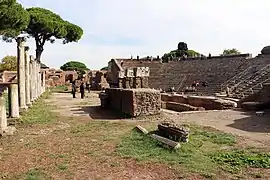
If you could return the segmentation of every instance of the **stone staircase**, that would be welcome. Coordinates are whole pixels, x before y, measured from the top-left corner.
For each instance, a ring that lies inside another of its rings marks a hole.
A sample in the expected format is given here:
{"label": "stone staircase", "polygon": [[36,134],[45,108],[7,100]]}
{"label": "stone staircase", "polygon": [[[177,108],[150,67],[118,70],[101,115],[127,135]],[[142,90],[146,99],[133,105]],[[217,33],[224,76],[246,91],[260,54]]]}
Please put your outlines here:
{"label": "stone staircase", "polygon": [[[194,81],[201,82],[205,81],[208,85],[206,88],[201,85],[195,89],[197,89],[197,91],[191,94],[208,95],[214,95],[215,93],[219,93],[226,90],[227,85],[232,89],[239,89],[239,91],[244,92],[249,88],[257,84],[257,82],[251,82],[251,80],[254,80],[254,74],[258,73],[263,70],[267,64],[270,64],[270,58],[239,59],[231,58],[225,59],[196,60],[178,61],[180,62],[171,61],[167,63],[162,63],[158,61],[132,60],[123,60],[123,68],[141,67],[141,66],[150,68],[149,84],[151,88],[166,90],[173,86],[178,92],[184,92],[186,87],[191,85]],[[259,83],[265,79],[257,79]],[[246,85],[246,80],[250,83],[247,87]],[[239,92],[233,92],[233,94],[237,94]]]}
{"label": "stone staircase", "polygon": [[[266,83],[270,82],[270,64],[268,65],[267,65],[256,72],[254,72],[255,69],[251,67],[251,68],[244,73],[242,73],[246,75],[245,76],[239,75],[239,76],[238,80],[231,82],[227,84],[230,85],[234,82],[237,84],[228,87],[232,88],[231,97],[241,99],[245,98],[261,90],[263,86],[264,83]],[[261,67],[262,66],[259,66],[255,68],[257,69]]]}

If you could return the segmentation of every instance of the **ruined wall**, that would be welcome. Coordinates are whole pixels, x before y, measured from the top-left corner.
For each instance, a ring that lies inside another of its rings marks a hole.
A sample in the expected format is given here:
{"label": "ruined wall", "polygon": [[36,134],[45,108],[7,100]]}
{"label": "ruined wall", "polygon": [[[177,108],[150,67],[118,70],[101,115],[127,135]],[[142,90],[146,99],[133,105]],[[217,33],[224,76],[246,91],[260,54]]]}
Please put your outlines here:
{"label": "ruined wall", "polygon": [[65,82],[68,82],[66,81],[71,82],[77,79],[78,77],[78,73],[75,71],[64,71],[65,75]]}
{"label": "ruined wall", "polygon": [[247,102],[257,102],[266,103],[270,103],[270,83],[265,83],[264,85],[263,83],[263,88],[258,92],[249,96],[249,97],[242,99],[240,103]]}
{"label": "ruined wall", "polygon": [[89,81],[91,85],[91,89],[94,90],[100,90],[104,88],[108,88],[109,86],[109,85],[106,79],[107,71],[97,71],[93,70],[95,71],[91,71],[88,73]]}
{"label": "ruined wall", "polygon": [[160,113],[161,107],[161,96],[159,91],[150,89],[127,89],[113,88],[109,88],[105,90],[105,91],[108,96],[108,100],[107,98],[109,108],[114,109],[127,114],[134,117],[142,115],[151,115]]}
{"label": "ruined wall", "polygon": [[168,102],[166,103],[175,102],[173,103],[172,103],[175,107],[175,103],[184,104],[187,104],[194,107],[203,108],[206,110],[216,110],[231,109],[237,106],[237,103],[227,100],[220,99],[220,98],[204,96],[190,96],[173,94],[161,94],[161,98],[163,102]]}
{"label": "ruined wall", "polygon": [[46,69],[45,72],[45,80],[46,86],[52,86],[65,85],[65,72],[61,70],[50,69]]}
{"label": "ruined wall", "polygon": [[251,59],[245,56],[236,56],[230,57],[212,57],[211,59],[201,60],[193,60],[171,61],[167,63],[163,63],[159,61],[139,60],[131,60],[121,59],[117,60],[122,63],[123,68],[144,67],[149,67],[150,69],[149,86],[152,88],[161,89],[165,90],[171,87],[174,87],[176,91],[180,92],[184,90],[186,86],[191,85],[195,80],[200,82],[205,81],[208,83],[208,87],[204,87],[200,86],[197,90],[203,94],[213,94],[221,91],[223,83],[224,83],[231,78],[251,66],[258,66],[270,63],[270,57],[263,57],[255,58]]}
{"label": "ruined wall", "polygon": [[2,74],[2,82],[10,82],[17,83],[17,71],[4,71]]}

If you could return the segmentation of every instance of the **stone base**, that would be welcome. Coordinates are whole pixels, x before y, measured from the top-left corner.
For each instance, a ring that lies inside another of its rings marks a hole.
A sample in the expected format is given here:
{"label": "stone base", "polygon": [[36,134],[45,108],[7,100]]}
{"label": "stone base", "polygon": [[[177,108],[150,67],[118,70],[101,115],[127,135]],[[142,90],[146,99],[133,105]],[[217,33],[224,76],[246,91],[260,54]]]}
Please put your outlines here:
{"label": "stone base", "polygon": [[165,105],[166,109],[167,109],[179,112],[190,111],[203,111],[206,110],[202,107],[195,107],[187,104],[172,102],[166,102]]}
{"label": "stone base", "polygon": [[[160,92],[156,90],[150,89],[127,89],[113,88],[109,88],[105,90],[105,91],[107,95],[107,101],[106,103],[109,108],[117,110],[121,112],[129,115],[133,117],[136,117],[142,115],[150,115],[159,114],[161,110],[161,99]],[[104,102],[101,103],[104,104]]]}
{"label": "stone base", "polygon": [[21,107],[19,108],[19,112],[20,114],[26,111],[27,111],[28,107],[26,105],[25,107]]}
{"label": "stone base", "polygon": [[10,136],[14,135],[15,131],[16,133],[16,128],[12,126],[8,126],[6,129],[2,130],[0,130],[0,136]]}

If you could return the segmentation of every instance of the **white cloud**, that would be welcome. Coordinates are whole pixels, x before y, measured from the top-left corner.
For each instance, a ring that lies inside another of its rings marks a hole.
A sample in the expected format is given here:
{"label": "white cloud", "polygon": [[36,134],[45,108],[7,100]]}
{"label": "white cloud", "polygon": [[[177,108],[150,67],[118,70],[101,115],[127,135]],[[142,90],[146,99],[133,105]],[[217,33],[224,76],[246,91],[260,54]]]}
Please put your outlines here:
{"label": "white cloud", "polygon": [[[213,55],[221,53],[224,48],[236,48],[245,53],[248,52],[257,55],[263,47],[270,43],[268,19],[270,19],[270,15],[268,12],[270,8],[270,2],[266,0],[240,0],[236,1],[230,0],[223,1],[211,0],[168,0],[164,1],[150,0],[94,0],[90,1],[80,0],[75,1],[69,0],[60,0],[56,2],[51,0],[42,1],[40,0],[32,1],[20,0],[26,6],[39,6],[50,9],[76,24],[80,25],[84,30],[86,35],[84,40],[80,43],[74,43],[67,45],[63,45],[59,43],[46,45],[43,57],[45,63],[49,65],[58,67],[68,60],[81,60],[87,64],[91,69],[97,69],[105,66],[110,59],[114,57],[130,57],[130,54],[143,56],[148,55],[161,55],[175,48],[180,40],[188,43],[189,48],[193,49],[205,54],[212,53]],[[125,37],[128,39],[137,39],[144,43],[141,45],[136,45],[130,46],[123,44],[106,44],[98,43],[87,38],[89,34],[106,39],[116,39],[114,37]],[[10,53],[16,54],[16,45],[0,43],[0,57]]]}

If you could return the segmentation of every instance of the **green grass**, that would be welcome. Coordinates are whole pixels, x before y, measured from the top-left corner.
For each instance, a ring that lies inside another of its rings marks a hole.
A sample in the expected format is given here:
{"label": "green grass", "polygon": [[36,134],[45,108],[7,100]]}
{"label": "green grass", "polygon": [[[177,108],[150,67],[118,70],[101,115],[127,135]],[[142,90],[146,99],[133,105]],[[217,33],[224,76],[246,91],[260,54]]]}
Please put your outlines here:
{"label": "green grass", "polygon": [[200,128],[196,126],[190,126],[191,132],[189,140],[189,143],[181,143],[181,147],[177,150],[167,149],[163,147],[160,143],[145,135],[135,130],[131,131],[128,135],[123,138],[117,149],[117,154],[124,158],[133,158],[139,161],[147,161],[163,163],[173,165],[176,167],[183,167],[192,172],[198,173],[206,177],[212,177],[219,173],[219,169],[232,173],[238,172],[243,168],[248,167],[269,168],[270,164],[270,154],[261,153],[232,150],[236,144],[236,140],[233,135],[224,133],[208,128]]}
{"label": "green grass", "polygon": [[28,124],[45,123],[49,123],[55,121],[57,117],[56,114],[51,112],[54,106],[50,105],[49,105],[43,100],[49,96],[50,95],[46,94],[47,92],[39,99],[26,111],[25,111],[21,117],[21,121],[24,123]]}
{"label": "green grass", "polygon": [[68,86],[64,85],[61,85],[51,88],[51,91],[54,92],[67,92],[68,90]]}
{"label": "green grass", "polygon": [[36,168],[37,169],[32,169],[27,172],[26,175],[25,179],[28,180],[43,180],[52,179],[50,178],[40,170]]}
{"label": "green grass", "polygon": [[270,167],[270,152],[258,152],[249,150],[245,150],[233,149],[235,150],[224,152],[218,152],[212,155],[212,159],[224,167],[224,169],[232,173],[236,173],[240,171],[241,169],[246,167],[259,168],[265,168],[269,169]]}

